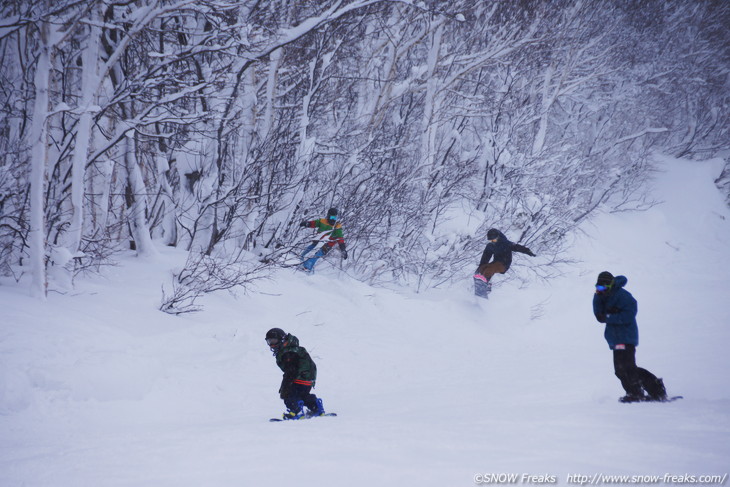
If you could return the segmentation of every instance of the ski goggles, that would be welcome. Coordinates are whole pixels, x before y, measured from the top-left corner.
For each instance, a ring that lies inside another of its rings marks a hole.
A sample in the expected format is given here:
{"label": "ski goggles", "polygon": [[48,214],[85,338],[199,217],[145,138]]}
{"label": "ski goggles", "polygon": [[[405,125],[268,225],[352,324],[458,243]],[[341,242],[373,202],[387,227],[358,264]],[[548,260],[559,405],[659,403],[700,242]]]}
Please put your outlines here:
{"label": "ski goggles", "polygon": [[338,220],[338,216],[336,215],[332,215],[327,217],[328,220],[332,220],[334,221]]}
{"label": "ski goggles", "polygon": [[596,285],[595,287],[597,292],[603,292],[609,289],[610,287],[611,286],[600,285]]}
{"label": "ski goggles", "polygon": [[266,343],[271,347],[278,345],[280,341],[276,338],[266,338]]}

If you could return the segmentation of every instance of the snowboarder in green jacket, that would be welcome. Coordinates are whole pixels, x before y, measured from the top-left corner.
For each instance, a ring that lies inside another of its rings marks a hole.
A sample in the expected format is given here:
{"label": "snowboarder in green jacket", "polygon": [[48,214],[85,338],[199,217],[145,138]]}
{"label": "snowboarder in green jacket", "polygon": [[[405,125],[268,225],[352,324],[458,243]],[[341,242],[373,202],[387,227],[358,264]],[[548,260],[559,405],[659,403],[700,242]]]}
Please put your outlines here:
{"label": "snowboarder in green jacket", "polygon": [[[339,217],[337,208],[329,208],[326,218],[306,221],[301,222],[300,226],[306,228],[313,228],[317,230],[317,236],[301,255],[303,260],[302,267],[308,271],[312,271],[318,259],[326,254],[337,244],[342,255],[342,258],[346,260],[348,257],[342,226],[338,221]],[[322,245],[312,257],[305,259],[306,255],[319,245]]]}
{"label": "snowboarder in green jacket", "polygon": [[284,373],[279,391],[280,397],[285,403],[287,410],[283,415],[283,420],[298,419],[305,416],[304,407],[308,409],[306,416],[319,416],[325,414],[321,398],[317,398],[311,391],[315,384],[317,373],[316,365],[304,347],[299,346],[299,341],[297,337],[287,333],[279,328],[272,328],[266,334],[265,340],[276,358],[277,365]]}

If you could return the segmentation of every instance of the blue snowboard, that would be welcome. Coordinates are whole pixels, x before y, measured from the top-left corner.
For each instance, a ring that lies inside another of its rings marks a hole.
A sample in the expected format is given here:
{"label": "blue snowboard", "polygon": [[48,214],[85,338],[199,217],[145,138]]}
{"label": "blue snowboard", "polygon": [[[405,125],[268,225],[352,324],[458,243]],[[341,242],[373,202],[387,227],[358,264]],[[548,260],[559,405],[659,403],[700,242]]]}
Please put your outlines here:
{"label": "blue snowboard", "polygon": [[337,416],[337,414],[335,413],[325,413],[325,414],[317,416],[305,415],[300,417],[296,419],[292,419],[274,418],[269,419],[270,422],[279,422],[292,421],[296,421],[321,417],[332,416]]}

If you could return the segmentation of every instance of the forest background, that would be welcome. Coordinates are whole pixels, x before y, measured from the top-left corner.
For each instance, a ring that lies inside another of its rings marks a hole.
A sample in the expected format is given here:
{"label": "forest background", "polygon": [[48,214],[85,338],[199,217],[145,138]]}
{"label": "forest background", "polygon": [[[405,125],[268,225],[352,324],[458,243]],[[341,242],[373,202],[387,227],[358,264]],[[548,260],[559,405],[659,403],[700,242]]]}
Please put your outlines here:
{"label": "forest background", "polygon": [[474,271],[488,227],[496,226],[540,255],[536,265],[515,271],[514,278],[552,277],[570,260],[569,237],[580,223],[602,211],[642,210],[654,204],[644,190],[653,172],[652,155],[659,152],[682,158],[726,157],[725,169],[716,182],[730,197],[730,33],[730,3],[723,1],[440,1],[356,0],[276,1],[239,0],[2,1],[0,14],[0,274],[28,280],[32,294],[43,298],[49,290],[69,290],[78,272],[94,271],[131,247],[141,256],[156,257],[155,241],[188,250],[190,257],[159,306],[172,314],[195,310],[201,293],[248,284],[299,251],[312,235],[299,229],[300,220],[322,216],[331,205],[340,209],[349,249],[348,274],[371,284],[398,282],[423,291]]}

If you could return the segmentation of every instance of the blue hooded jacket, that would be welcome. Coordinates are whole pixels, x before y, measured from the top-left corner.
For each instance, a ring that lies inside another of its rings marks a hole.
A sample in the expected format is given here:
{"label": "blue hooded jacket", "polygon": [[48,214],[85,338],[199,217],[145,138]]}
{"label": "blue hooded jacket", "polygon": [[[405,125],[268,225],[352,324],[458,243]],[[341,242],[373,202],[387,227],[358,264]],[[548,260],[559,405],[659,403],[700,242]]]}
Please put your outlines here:
{"label": "blue hooded jacket", "polygon": [[638,346],[639,340],[638,327],[636,317],[638,310],[637,300],[624,288],[627,282],[626,276],[615,276],[611,290],[604,294],[595,293],[593,299],[593,310],[597,320],[606,324],[604,336],[611,350],[618,344],[627,344]]}

